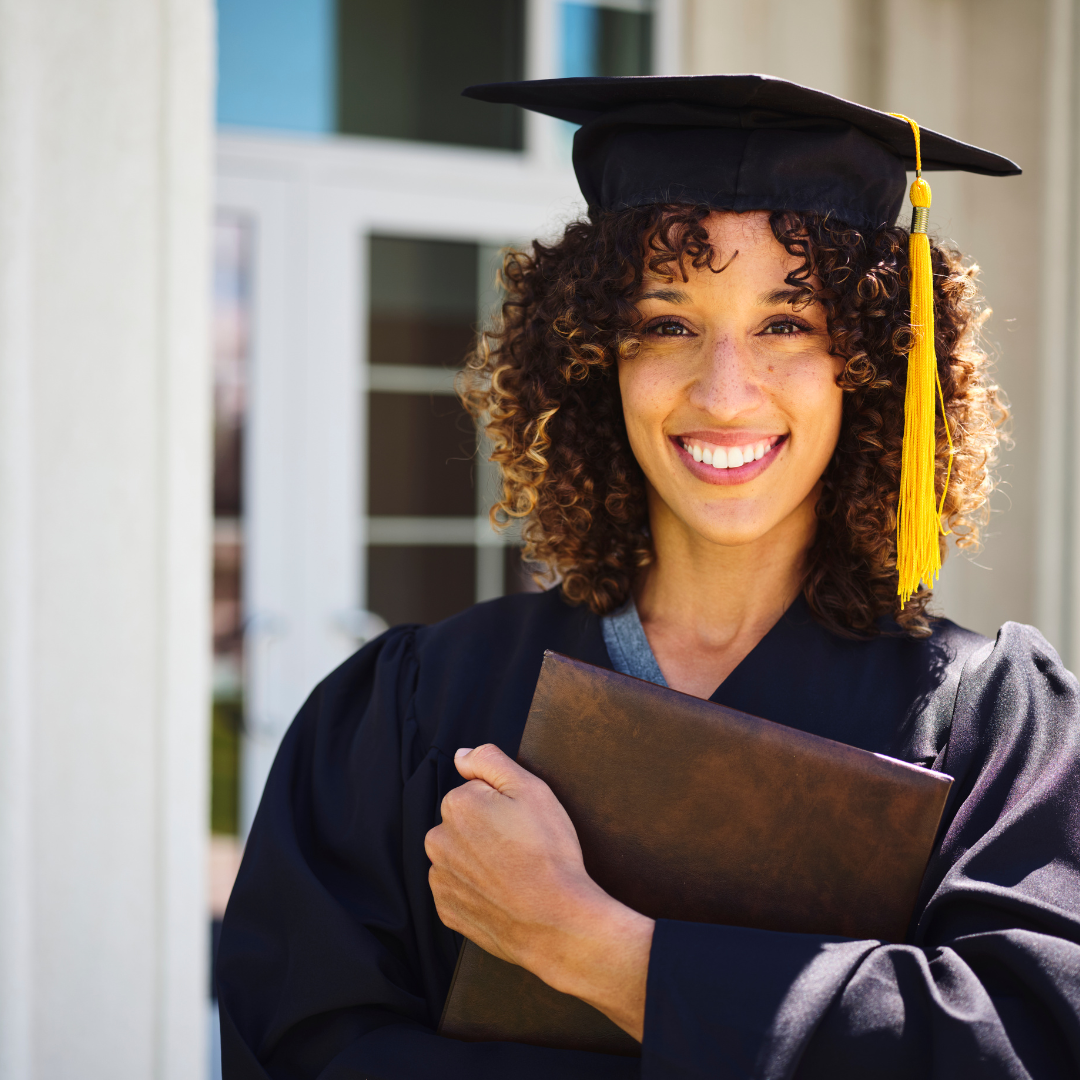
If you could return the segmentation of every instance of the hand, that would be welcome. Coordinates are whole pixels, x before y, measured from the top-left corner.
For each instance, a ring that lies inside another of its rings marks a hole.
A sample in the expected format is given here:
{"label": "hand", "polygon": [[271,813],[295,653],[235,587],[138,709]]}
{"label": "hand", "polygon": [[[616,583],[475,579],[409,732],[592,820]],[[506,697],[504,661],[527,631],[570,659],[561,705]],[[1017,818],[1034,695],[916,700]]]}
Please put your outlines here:
{"label": "hand", "polygon": [[549,787],[491,744],[458,752],[455,765],[468,782],[447,794],[442,803],[442,824],[428,832],[425,848],[432,863],[429,879],[441,921],[493,954],[528,969],[555,988],[589,1001],[635,1037],[641,1039],[646,979],[653,922],[612,899],[586,874],[575,829]]}
{"label": "hand", "polygon": [[600,892],[585,871],[576,832],[561,804],[545,783],[522,768],[490,743],[473,750],[459,750],[454,763],[468,782],[448,793],[442,803],[442,824],[428,832],[425,847],[432,864],[429,879],[439,914],[444,923],[499,957],[526,967],[535,947],[572,914],[573,907]]}

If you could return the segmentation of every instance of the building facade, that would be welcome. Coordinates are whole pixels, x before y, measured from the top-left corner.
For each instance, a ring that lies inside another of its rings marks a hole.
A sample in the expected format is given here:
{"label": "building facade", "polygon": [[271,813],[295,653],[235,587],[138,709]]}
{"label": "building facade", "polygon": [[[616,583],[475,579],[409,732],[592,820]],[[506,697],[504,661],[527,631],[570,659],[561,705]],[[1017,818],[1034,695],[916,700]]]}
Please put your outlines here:
{"label": "building facade", "polygon": [[1037,623],[1074,668],[1080,660],[1078,365],[1080,154],[1078,0],[454,0],[217,0],[0,0],[0,1075],[14,1079],[200,1077],[207,1073],[207,803],[216,837],[212,913],[225,903],[229,875],[279,738],[313,684],[385,623],[439,618],[472,602],[528,585],[512,538],[492,533],[485,514],[495,480],[451,391],[455,367],[497,299],[493,270],[502,247],[554,234],[582,209],[569,164],[568,126],[460,100],[456,90],[472,81],[565,75],[766,71],[887,109],[1015,158],[1026,170],[1020,179],[935,176],[932,228],[979,262],[992,313],[985,334],[1014,415],[983,553],[946,563],[937,608],[984,633],[1008,619]]}

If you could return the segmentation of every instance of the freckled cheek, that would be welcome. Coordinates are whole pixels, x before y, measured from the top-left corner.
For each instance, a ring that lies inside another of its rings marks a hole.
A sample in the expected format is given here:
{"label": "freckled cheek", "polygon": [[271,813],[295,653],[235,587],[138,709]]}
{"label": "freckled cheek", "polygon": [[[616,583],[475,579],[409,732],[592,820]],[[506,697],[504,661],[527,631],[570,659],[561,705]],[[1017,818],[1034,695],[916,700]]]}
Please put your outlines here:
{"label": "freckled cheek", "polygon": [[823,451],[830,455],[835,447],[839,434],[842,415],[842,392],[835,385],[828,384],[807,389],[807,393],[800,403],[800,418],[808,431],[813,433],[813,437],[822,444]]}
{"label": "freckled cheek", "polygon": [[782,412],[789,417],[795,437],[804,444],[823,443],[822,449],[830,454],[839,433],[842,411],[843,392],[836,384],[837,373],[831,361],[826,365],[819,356],[797,363],[773,363],[768,366],[767,388],[769,395]]}
{"label": "freckled cheek", "polygon": [[620,388],[625,418],[628,430],[642,436],[649,434],[662,434],[663,419],[670,413],[673,404],[678,398],[680,388],[674,386],[670,377],[666,377],[662,369],[650,368],[620,373]]}

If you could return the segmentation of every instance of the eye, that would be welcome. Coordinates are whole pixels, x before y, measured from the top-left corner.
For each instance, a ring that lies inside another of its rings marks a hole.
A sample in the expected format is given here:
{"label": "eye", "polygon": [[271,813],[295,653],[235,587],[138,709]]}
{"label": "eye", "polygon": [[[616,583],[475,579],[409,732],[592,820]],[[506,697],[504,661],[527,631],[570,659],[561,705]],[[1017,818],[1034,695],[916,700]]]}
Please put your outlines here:
{"label": "eye", "polygon": [[663,319],[649,325],[646,329],[646,334],[663,337],[691,336],[692,332],[681,322],[671,319]]}
{"label": "eye", "polygon": [[781,336],[792,336],[801,332],[805,332],[811,328],[800,321],[789,318],[782,318],[768,324],[760,333],[764,335]]}

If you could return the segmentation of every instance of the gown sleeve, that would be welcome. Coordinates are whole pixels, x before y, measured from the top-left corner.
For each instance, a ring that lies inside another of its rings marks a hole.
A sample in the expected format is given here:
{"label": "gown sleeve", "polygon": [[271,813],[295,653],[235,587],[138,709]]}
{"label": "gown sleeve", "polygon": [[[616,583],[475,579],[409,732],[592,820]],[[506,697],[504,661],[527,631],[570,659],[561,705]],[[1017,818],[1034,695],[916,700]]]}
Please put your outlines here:
{"label": "gown sleeve", "polygon": [[[640,1074],[637,1060],[503,1043],[474,1044],[438,1037],[435,1031],[461,939],[439,922],[428,884],[422,837],[437,820],[442,793],[460,782],[451,759],[421,734],[415,705],[419,667],[414,628],[398,628],[369,644],[315,689],[284,738],[266,786],[223,923],[217,966],[224,1080],[484,1080],[488,1078],[628,1080]],[[434,698],[445,701],[455,693],[455,684],[425,688]]]}
{"label": "gown sleeve", "polygon": [[1037,630],[1007,623],[996,639],[971,657],[960,680],[948,743],[935,765],[956,779],[908,939],[902,944],[662,921],[657,924],[649,966],[642,1064],[642,1080],[699,1080],[872,1077],[876,1080],[1052,1080],[1080,1077],[1080,722],[1077,683]]}

